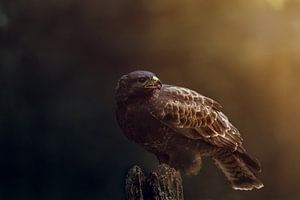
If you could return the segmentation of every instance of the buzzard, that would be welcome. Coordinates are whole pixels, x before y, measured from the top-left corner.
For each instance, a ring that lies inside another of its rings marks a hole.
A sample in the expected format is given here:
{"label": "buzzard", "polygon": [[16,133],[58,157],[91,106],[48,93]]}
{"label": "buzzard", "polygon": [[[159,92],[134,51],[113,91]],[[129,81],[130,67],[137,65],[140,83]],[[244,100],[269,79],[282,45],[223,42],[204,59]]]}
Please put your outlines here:
{"label": "buzzard", "polygon": [[230,182],[233,188],[237,190],[251,190],[255,188],[259,189],[263,187],[262,182],[254,175],[261,170],[259,162],[248,154],[242,144],[243,140],[238,130],[229,121],[225,115],[221,110],[221,105],[215,101],[196,92],[186,88],[163,84],[154,73],[146,71],[134,71],[126,75],[122,76],[118,82],[116,89],[116,102],[117,106],[116,113],[118,123],[127,138],[141,145],[147,150],[155,154],[160,163],[165,163],[176,169],[195,176],[200,170],[202,163],[201,157],[210,157]]}

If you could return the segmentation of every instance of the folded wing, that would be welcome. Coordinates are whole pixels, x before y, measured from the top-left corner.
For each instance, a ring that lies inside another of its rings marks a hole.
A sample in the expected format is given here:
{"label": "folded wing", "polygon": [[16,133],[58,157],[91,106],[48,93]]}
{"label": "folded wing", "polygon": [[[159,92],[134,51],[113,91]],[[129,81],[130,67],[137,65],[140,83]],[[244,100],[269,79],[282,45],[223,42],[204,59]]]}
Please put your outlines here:
{"label": "folded wing", "polygon": [[201,139],[215,146],[227,149],[231,151],[238,151],[243,152],[245,151],[242,145],[242,139],[238,130],[230,123],[228,119],[221,111],[221,105],[215,101],[192,90],[180,87],[164,85],[161,90],[159,96],[155,102],[153,102],[149,109],[153,116],[185,136],[192,139]]}

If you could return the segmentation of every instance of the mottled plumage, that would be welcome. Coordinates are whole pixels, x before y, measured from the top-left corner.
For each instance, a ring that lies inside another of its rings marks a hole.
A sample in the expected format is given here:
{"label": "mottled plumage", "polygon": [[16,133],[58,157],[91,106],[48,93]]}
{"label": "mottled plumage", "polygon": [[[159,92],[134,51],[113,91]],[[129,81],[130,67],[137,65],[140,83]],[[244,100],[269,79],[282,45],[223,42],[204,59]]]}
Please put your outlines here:
{"label": "mottled plumage", "polygon": [[211,157],[227,178],[231,183],[234,189],[245,190],[250,190],[254,188],[260,188],[264,186],[257,178],[255,173],[261,171],[259,162],[248,155],[245,149],[242,145],[242,138],[238,130],[230,123],[228,119],[221,111],[221,105],[215,101],[192,90],[185,88],[162,84],[160,81],[153,73],[145,71],[135,71],[121,77],[116,88],[117,116],[119,124],[127,138],[141,145],[149,151],[155,154],[161,163],[165,163],[188,174],[197,174],[201,167],[201,157],[206,156]]}

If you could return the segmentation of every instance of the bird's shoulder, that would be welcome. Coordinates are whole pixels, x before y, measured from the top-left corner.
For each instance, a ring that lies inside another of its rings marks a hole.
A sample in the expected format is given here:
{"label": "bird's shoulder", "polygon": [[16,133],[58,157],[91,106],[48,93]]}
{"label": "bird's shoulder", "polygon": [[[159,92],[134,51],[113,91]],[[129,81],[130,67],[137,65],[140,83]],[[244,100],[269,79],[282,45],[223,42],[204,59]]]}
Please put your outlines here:
{"label": "bird's shoulder", "polygon": [[210,107],[216,110],[221,110],[222,106],[216,101],[199,93],[194,90],[183,87],[176,86],[164,84],[162,87],[158,97],[155,99],[161,104],[177,104],[179,103],[185,105],[201,106],[205,106]]}

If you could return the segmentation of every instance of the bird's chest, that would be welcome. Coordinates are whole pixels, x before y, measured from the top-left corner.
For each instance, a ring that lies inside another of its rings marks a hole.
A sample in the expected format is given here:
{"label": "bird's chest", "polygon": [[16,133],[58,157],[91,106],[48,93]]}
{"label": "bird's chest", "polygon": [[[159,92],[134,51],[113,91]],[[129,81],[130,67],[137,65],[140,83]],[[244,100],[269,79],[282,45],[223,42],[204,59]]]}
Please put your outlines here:
{"label": "bird's chest", "polygon": [[124,108],[122,112],[119,113],[119,122],[122,128],[124,133],[129,139],[141,144],[147,148],[148,147],[150,148],[155,146],[156,147],[165,145],[168,140],[171,136],[170,129],[152,116],[148,110],[148,107],[146,103],[140,104],[129,105]]}

